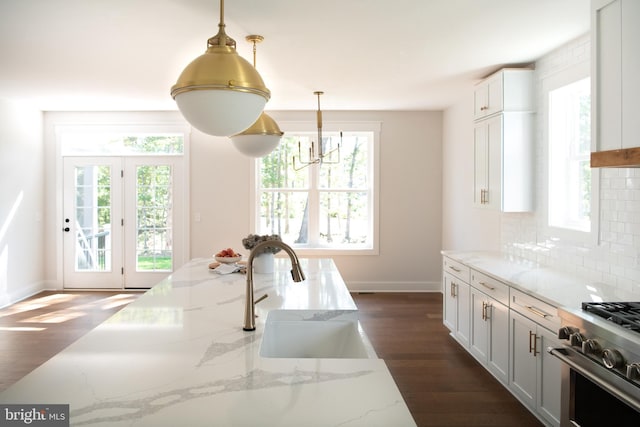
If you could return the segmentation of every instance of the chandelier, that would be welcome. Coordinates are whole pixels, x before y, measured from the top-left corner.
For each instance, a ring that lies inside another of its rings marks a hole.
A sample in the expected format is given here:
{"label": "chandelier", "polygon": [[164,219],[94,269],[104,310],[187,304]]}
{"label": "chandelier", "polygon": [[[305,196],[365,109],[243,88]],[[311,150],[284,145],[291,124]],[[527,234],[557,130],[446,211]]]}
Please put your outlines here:
{"label": "chandelier", "polygon": [[[292,159],[294,171],[300,170],[313,164],[336,164],[340,162],[340,148],[342,141],[342,132],[340,132],[340,141],[334,149],[330,147],[327,151],[322,136],[322,113],[320,105],[320,96],[325,93],[321,91],[315,91],[314,93],[317,97],[317,103],[318,105],[316,114],[317,124],[317,145],[312,141],[308,149],[308,154],[306,159],[303,159],[301,145],[298,141],[298,161],[297,163],[295,154]],[[336,153],[337,159],[334,158],[334,153]]]}

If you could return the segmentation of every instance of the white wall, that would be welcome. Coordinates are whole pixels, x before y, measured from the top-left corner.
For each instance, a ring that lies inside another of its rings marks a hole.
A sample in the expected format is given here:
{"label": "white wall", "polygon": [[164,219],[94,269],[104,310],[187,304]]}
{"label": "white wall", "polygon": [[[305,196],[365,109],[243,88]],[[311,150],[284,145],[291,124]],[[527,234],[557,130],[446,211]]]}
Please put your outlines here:
{"label": "white wall", "polygon": [[43,168],[42,113],[28,108],[17,103],[0,99],[0,307],[35,293],[43,288],[43,243],[44,237],[43,217],[44,213],[43,198],[44,166]]}
{"label": "white wall", "polygon": [[[349,288],[353,290],[440,290],[441,197],[442,117],[441,112],[336,112],[328,111],[323,114],[325,122],[336,121],[381,121],[380,152],[380,232],[379,255],[335,256],[335,261]],[[190,257],[209,257],[222,247],[242,248],[241,241],[250,231],[250,170],[252,160],[237,152],[226,138],[211,137],[194,130],[190,138],[189,190],[190,204]],[[59,160],[56,156],[54,127],[56,123],[108,121],[122,122],[127,121],[154,122],[176,119],[176,112],[159,112],[155,113],[45,113],[45,140],[47,144],[47,164],[51,169],[47,183],[47,210],[53,218],[60,209],[60,182]],[[47,242],[47,253],[52,255],[47,264],[47,278],[51,287],[60,287],[62,278],[60,269],[61,261],[59,236]],[[315,121],[315,112],[277,112],[268,112],[277,121]],[[55,237],[59,223],[52,220],[47,223],[48,232]]]}

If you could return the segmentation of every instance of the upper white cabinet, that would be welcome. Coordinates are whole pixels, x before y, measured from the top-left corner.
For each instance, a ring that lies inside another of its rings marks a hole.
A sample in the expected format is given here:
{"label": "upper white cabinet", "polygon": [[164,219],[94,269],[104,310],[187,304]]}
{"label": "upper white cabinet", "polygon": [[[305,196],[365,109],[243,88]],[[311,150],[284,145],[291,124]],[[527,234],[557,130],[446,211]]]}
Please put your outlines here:
{"label": "upper white cabinet", "polygon": [[529,69],[503,69],[490,76],[476,86],[474,100],[475,115],[474,134],[474,206],[506,212],[524,212],[533,210],[532,178],[533,174],[533,112],[534,108],[533,85],[533,71]]}
{"label": "upper white cabinet", "polygon": [[478,83],[474,91],[474,119],[477,120],[502,112],[514,111],[518,112],[533,111],[534,107],[532,70],[526,69],[504,69],[495,73]]}
{"label": "upper white cabinet", "polygon": [[[597,152],[625,149],[640,147],[640,106],[637,101],[640,97],[640,2],[636,0],[592,0],[592,138],[593,144],[592,151]],[[597,166],[619,166],[638,165],[637,160],[628,158],[634,155],[632,151],[624,153],[611,153],[607,156],[596,155],[595,163],[592,155],[592,165]]]}

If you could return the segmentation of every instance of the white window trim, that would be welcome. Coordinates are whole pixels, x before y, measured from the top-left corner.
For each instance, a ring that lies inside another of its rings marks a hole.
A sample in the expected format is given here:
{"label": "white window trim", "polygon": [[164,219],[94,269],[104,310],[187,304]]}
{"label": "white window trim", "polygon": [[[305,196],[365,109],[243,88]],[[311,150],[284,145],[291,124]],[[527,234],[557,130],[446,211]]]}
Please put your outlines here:
{"label": "white window trim", "polygon": [[[338,132],[342,130],[369,132],[374,132],[372,169],[369,173],[373,178],[373,190],[371,195],[373,199],[371,205],[373,216],[373,233],[372,248],[358,248],[349,249],[327,248],[295,248],[297,254],[308,256],[353,255],[379,255],[379,172],[379,154],[381,122],[346,121],[342,122],[332,121],[323,123],[323,131]],[[257,227],[257,217],[256,190],[259,185],[256,165],[259,159],[250,163],[250,180],[253,184],[249,190],[250,226],[251,233],[256,233]],[[309,132],[317,129],[317,123],[313,121],[278,121],[279,126],[284,133]]]}
{"label": "white window trim", "polygon": [[544,215],[545,227],[547,231],[547,235],[586,244],[599,244],[600,217],[599,212],[600,188],[600,170],[596,168],[591,169],[592,174],[591,179],[591,211],[590,215],[591,227],[590,232],[569,229],[551,226],[549,224],[549,190],[550,186],[549,179],[549,110],[549,93],[554,90],[590,76],[591,69],[589,61],[584,61],[543,79],[542,88],[544,108],[543,129],[546,156],[547,172],[544,177],[546,189],[545,195],[546,195]]}

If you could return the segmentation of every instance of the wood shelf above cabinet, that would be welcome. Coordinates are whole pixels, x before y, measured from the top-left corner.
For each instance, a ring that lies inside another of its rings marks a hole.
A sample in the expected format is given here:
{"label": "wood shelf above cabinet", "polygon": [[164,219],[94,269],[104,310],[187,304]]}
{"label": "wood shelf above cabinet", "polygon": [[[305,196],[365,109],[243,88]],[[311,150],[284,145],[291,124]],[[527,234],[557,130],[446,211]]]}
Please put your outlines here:
{"label": "wood shelf above cabinet", "polygon": [[640,167],[640,147],[635,148],[631,148],[593,152],[591,154],[591,168],[608,167]]}

